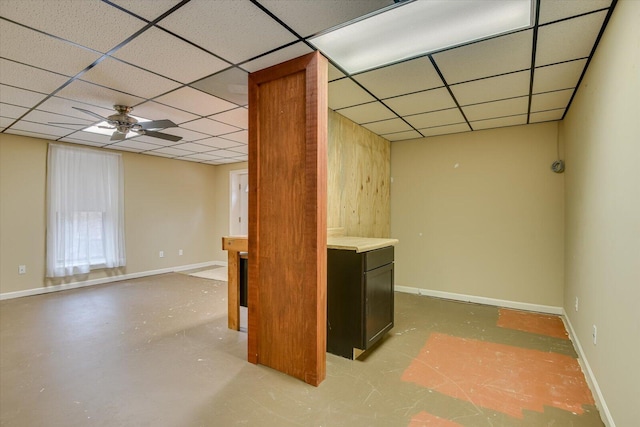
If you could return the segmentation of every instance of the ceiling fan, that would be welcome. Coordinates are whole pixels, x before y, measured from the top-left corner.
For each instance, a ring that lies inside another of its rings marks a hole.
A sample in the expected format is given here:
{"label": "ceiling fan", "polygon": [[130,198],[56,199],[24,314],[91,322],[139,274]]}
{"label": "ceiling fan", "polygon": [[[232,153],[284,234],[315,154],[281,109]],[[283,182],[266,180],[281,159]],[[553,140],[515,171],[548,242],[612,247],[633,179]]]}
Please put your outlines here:
{"label": "ceiling fan", "polygon": [[[106,117],[101,116],[91,111],[76,107],[71,107],[77,110],[94,117],[108,124],[108,126],[97,126],[103,129],[113,129],[114,131],[110,139],[112,141],[120,141],[125,139],[128,132],[134,132],[140,135],[144,135],[176,142],[182,139],[182,137],[156,131],[168,128],[178,126],[170,120],[139,121],[128,114],[133,111],[133,107],[118,105],[113,105],[117,113]],[[50,124],[70,124],[68,123],[55,123],[51,122]]]}

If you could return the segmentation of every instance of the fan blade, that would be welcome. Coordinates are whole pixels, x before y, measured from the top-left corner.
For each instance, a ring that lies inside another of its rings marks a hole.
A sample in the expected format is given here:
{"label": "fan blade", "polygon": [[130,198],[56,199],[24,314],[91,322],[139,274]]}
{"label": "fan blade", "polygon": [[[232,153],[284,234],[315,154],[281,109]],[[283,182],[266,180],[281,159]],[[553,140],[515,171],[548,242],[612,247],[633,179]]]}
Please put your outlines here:
{"label": "fan blade", "polygon": [[170,120],[155,120],[157,121],[139,122],[138,124],[141,128],[145,130],[150,129],[163,129],[173,127],[177,127],[177,125]]}
{"label": "fan blade", "polygon": [[76,126],[80,126],[87,127],[91,125],[89,124],[69,123],[56,122],[48,122],[48,124],[57,125],[65,125]]}
{"label": "fan blade", "polygon": [[182,139],[182,137],[164,133],[152,131],[146,131],[146,130],[141,132],[141,134],[152,137],[157,138],[163,139],[171,141],[176,142]]}
{"label": "fan blade", "polygon": [[92,116],[101,120],[102,121],[109,121],[108,118],[103,117],[91,111],[80,108],[73,106],[71,107],[73,108],[84,113]]}
{"label": "fan blade", "polygon": [[122,133],[116,131],[116,132],[113,133],[110,139],[110,141],[121,141],[125,139],[126,139],[126,134]]}

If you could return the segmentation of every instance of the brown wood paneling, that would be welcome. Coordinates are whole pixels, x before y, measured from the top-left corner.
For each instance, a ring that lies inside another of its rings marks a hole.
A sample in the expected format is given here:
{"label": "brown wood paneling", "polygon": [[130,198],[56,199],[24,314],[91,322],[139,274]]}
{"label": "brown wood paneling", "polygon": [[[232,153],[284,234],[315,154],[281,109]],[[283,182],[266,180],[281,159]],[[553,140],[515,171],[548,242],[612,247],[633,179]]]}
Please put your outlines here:
{"label": "brown wood paneling", "polygon": [[250,112],[249,141],[249,210],[248,355],[249,361],[272,367],[316,386],[325,378],[326,338],[326,208],[327,62],[320,54],[315,53],[251,74],[249,78]]}

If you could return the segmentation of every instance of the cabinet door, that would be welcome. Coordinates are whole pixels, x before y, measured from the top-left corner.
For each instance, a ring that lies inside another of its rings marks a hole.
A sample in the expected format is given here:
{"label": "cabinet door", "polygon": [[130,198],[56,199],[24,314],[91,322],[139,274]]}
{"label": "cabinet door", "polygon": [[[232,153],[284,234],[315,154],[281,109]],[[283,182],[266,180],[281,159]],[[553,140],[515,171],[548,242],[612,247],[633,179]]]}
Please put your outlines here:
{"label": "cabinet door", "polygon": [[377,341],[389,330],[393,327],[394,311],[393,272],[393,263],[391,263],[365,273],[365,318],[366,325],[365,330],[365,346],[368,348]]}

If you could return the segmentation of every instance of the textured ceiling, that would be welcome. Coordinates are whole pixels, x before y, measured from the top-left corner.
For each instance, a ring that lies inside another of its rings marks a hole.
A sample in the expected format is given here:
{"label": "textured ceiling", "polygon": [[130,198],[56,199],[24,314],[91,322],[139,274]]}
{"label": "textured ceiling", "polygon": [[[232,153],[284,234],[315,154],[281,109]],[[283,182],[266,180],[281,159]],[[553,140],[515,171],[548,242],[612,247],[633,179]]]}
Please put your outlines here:
{"label": "textured ceiling", "polygon": [[[324,30],[394,4],[392,0],[55,0],[0,0],[0,132],[23,135],[212,164],[247,161],[247,74],[315,50],[307,39]],[[390,141],[563,119],[615,4],[615,0],[538,0],[536,25],[532,28],[435,53],[355,75],[346,75],[339,64],[329,65],[329,107]],[[109,136],[81,131],[96,122],[95,118],[71,107],[90,110],[104,117],[112,114],[115,103],[134,107],[133,115],[152,120],[169,119],[180,126],[162,131],[182,137],[178,143],[143,135],[112,142]]]}

